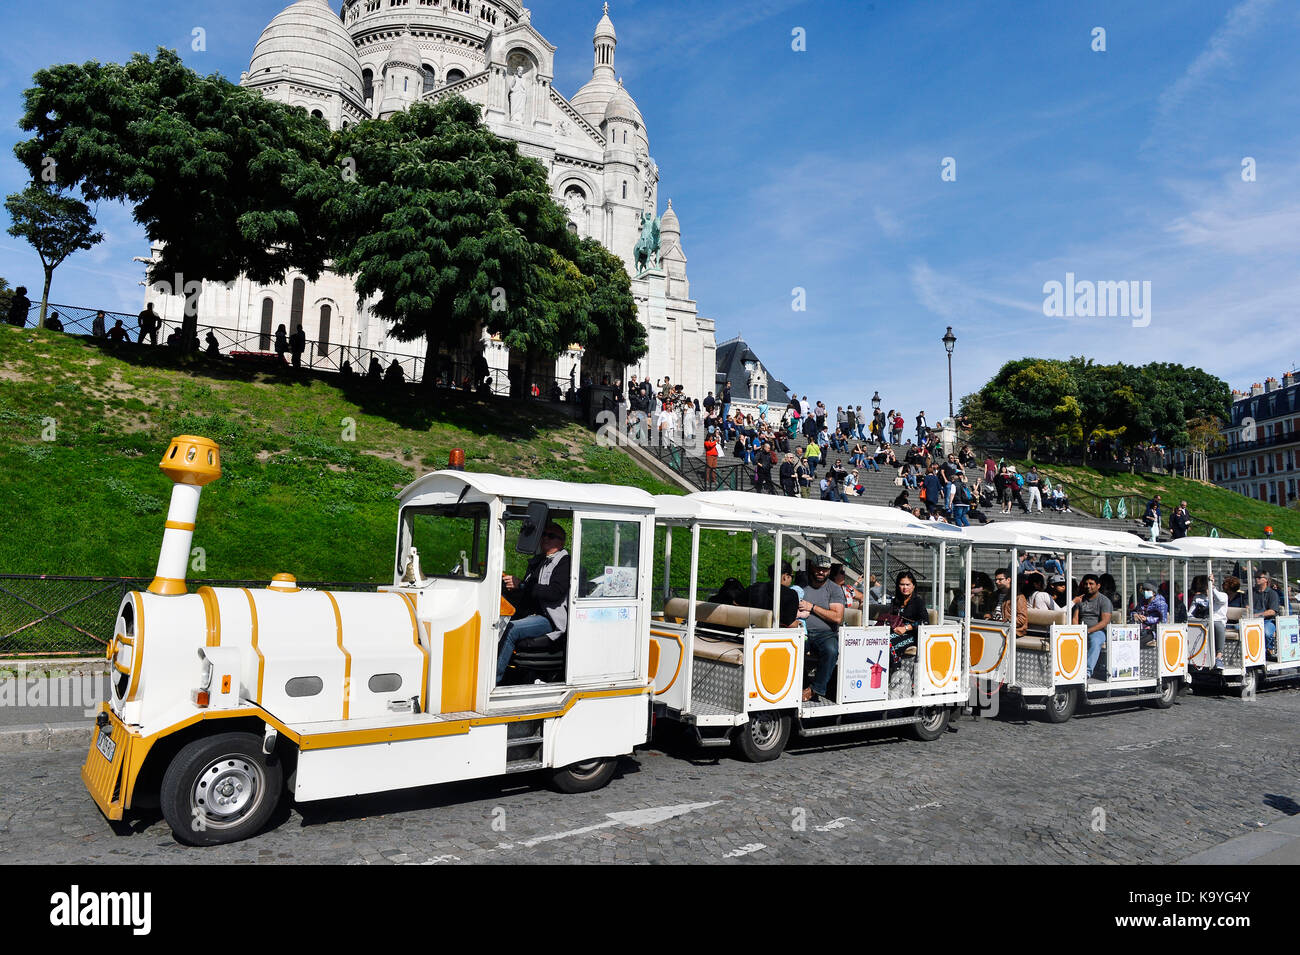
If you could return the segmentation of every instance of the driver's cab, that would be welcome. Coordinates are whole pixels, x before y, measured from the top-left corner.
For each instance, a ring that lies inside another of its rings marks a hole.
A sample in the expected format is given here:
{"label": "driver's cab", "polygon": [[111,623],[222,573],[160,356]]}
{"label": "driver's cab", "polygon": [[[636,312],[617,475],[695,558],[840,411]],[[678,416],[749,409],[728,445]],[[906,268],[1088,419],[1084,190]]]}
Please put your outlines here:
{"label": "driver's cab", "polygon": [[[650,547],[652,543],[653,499],[640,489],[511,478],[446,470],[421,477],[402,493],[393,587],[410,600],[418,639],[428,656],[429,711],[439,713],[475,712],[551,696],[561,697],[574,688],[644,683],[648,657]],[[501,681],[497,680],[498,648],[512,621],[547,612],[525,586],[509,588],[507,582],[525,583],[530,566],[558,548],[550,573],[562,565],[568,568],[567,597],[547,615],[556,619],[546,630],[559,638],[520,648],[511,654]]]}

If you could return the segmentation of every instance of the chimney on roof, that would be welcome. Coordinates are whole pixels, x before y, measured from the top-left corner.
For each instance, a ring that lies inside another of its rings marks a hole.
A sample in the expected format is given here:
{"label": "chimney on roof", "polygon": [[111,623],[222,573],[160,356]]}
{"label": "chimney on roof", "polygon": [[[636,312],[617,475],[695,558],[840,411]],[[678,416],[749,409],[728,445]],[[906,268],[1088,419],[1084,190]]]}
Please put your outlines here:
{"label": "chimney on roof", "polygon": [[1269,376],[1271,377],[1266,378],[1265,385],[1265,391],[1270,393],[1280,389],[1280,385],[1277,378]]}
{"label": "chimney on roof", "polygon": [[1283,374],[1282,383],[1282,388],[1288,388],[1295,384],[1295,372],[1287,372]]}
{"label": "chimney on roof", "polygon": [[1257,382],[1258,383],[1252,383],[1250,390],[1251,397],[1260,395],[1264,393],[1264,389],[1262,384]]}

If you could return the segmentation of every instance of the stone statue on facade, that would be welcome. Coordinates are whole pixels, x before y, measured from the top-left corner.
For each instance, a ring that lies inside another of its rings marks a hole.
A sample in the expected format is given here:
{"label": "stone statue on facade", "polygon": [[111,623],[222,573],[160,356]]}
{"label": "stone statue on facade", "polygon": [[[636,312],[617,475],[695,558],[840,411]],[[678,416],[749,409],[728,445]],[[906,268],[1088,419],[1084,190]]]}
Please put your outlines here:
{"label": "stone statue on facade", "polygon": [[653,269],[659,268],[660,236],[660,219],[651,212],[643,212],[641,217],[642,221],[640,236],[634,248],[634,262],[638,274]]}
{"label": "stone statue on facade", "polygon": [[528,92],[528,82],[523,65],[517,67],[514,75],[511,80],[509,92],[509,108],[510,114],[509,118],[511,122],[520,123],[524,122],[527,104]]}

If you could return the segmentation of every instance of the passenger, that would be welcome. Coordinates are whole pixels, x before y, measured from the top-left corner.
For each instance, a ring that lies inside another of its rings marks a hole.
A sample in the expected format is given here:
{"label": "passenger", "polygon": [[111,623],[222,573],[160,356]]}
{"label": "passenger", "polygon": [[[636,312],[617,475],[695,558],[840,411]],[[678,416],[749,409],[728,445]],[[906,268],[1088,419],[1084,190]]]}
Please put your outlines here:
{"label": "passenger", "polygon": [[1214,587],[1214,574],[1194,576],[1189,587],[1191,596],[1190,615],[1191,619],[1210,623],[1213,633],[1213,649],[1215,656],[1214,667],[1222,669],[1223,665],[1223,649],[1226,636],[1226,611],[1228,604],[1227,594]]}
{"label": "passenger", "polygon": [[1105,573],[1099,576],[1099,587],[1102,594],[1106,596],[1111,603],[1113,608],[1119,606],[1121,602],[1118,595],[1118,589],[1113,575]]}
{"label": "passenger", "polygon": [[[515,649],[538,649],[555,647],[567,629],[567,619],[571,562],[570,554],[564,549],[566,533],[558,524],[546,524],[541,539],[541,553],[530,560],[524,578],[520,580],[511,575],[503,575],[503,593],[518,609],[502,636],[498,656],[496,680],[500,685]],[[527,611],[521,617],[519,610]]]}
{"label": "passenger", "polygon": [[1271,588],[1267,571],[1257,570],[1255,576],[1255,586],[1250,595],[1252,616],[1264,618],[1266,659],[1275,661],[1277,657],[1276,632],[1276,619],[1282,607],[1278,592]]}
{"label": "passenger", "polygon": [[1025,574],[1019,575],[1017,582],[1017,595],[1013,614],[1011,598],[1011,572],[1009,568],[997,570],[994,581],[997,592],[997,609],[992,619],[1004,622],[1010,622],[1014,619],[1016,637],[1027,636],[1028,626],[1028,600],[1025,594],[1026,582]]}
{"label": "passenger", "polygon": [[1065,597],[1066,593],[1066,578],[1061,574],[1054,574],[1049,578],[1047,590],[1036,592],[1030,600],[1030,608],[1057,612],[1066,609]]}
{"label": "passenger", "polygon": [[974,619],[989,619],[996,606],[994,595],[995,587],[988,574],[982,571],[973,571],[971,578],[971,614]]}
{"label": "passenger", "polygon": [[1087,629],[1088,641],[1088,675],[1092,676],[1097,666],[1102,648],[1106,639],[1106,629],[1111,621],[1114,606],[1101,590],[1100,579],[1094,574],[1086,574],[1082,581],[1086,594],[1074,597],[1073,623],[1083,623]]}
{"label": "passenger", "polygon": [[903,652],[908,648],[916,645],[919,637],[919,625],[928,624],[929,619],[924,597],[919,593],[914,575],[909,571],[902,571],[896,577],[896,591],[890,606],[891,625],[891,661],[896,663]]}
{"label": "passenger", "polygon": [[1245,601],[1244,597],[1240,591],[1241,582],[1238,576],[1230,575],[1224,579],[1224,590],[1227,595],[1227,606],[1231,608],[1245,608]]}
{"label": "passenger", "polygon": [[[783,561],[781,566],[780,599],[778,627],[789,628],[798,626],[799,606],[799,596],[791,585],[794,579],[792,565],[787,561]],[[754,583],[746,592],[747,605],[751,608],[770,611],[773,603],[773,584],[770,580]],[[769,579],[775,569],[770,565],[768,569]]]}
{"label": "passenger", "polygon": [[1144,581],[1139,588],[1139,603],[1133,614],[1132,621],[1141,625],[1143,647],[1155,647],[1159,624],[1168,623],[1168,605],[1166,599],[1158,591],[1155,584],[1150,581]]}
{"label": "passenger", "polygon": [[725,605],[746,606],[745,586],[737,578],[728,577],[718,591],[708,598],[708,602]]}
{"label": "passenger", "polygon": [[845,598],[841,588],[828,579],[833,561],[829,556],[820,554],[813,557],[811,563],[811,578],[798,605],[800,610],[810,613],[804,622],[807,630],[806,651],[809,659],[815,663],[815,674],[810,686],[805,687],[802,698],[805,702],[815,699],[821,702],[832,702],[828,697],[830,677],[839,656],[838,632],[843,620]]}

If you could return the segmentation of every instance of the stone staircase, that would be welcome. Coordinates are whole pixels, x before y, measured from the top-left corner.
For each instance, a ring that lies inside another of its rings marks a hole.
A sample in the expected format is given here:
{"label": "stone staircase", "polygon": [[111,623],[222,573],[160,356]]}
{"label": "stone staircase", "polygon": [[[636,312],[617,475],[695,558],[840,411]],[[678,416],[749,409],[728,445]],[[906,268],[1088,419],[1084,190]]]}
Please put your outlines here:
{"label": "stone staircase", "polygon": [[[1065,526],[1131,532],[1146,539],[1150,536],[1136,517],[1105,519],[1085,512],[1077,508],[1058,513],[1045,506],[1041,513],[1037,511],[1027,515],[1014,505],[1010,514],[1002,515],[1000,506],[996,504],[990,508],[980,510],[992,521],[1016,521],[1025,520]],[[890,467],[877,472],[870,469],[858,469],[858,480],[863,489],[860,495],[848,497],[846,506],[866,504],[890,507],[902,488],[894,483],[897,471]],[[983,476],[982,466],[966,470],[967,481],[972,487]],[[908,489],[909,500],[912,505],[924,506],[919,497],[919,490]],[[792,452],[804,447],[808,441],[800,434],[790,445]],[[736,463],[736,459],[727,452],[719,457],[719,465]],[[702,463],[698,469],[682,468],[682,475],[691,478],[691,470],[702,474]],[[819,462],[817,479],[825,475],[828,466]],[[1166,541],[1170,539],[1167,527],[1162,529],[1159,540]],[[846,461],[847,454],[831,454],[831,462],[837,457]],[[779,486],[778,467],[773,467],[773,477]],[[742,490],[750,490],[753,484],[746,480]],[[698,481],[692,479],[687,482],[702,489]],[[1021,494],[1028,505],[1027,494]],[[730,442],[724,451],[730,452]]]}

